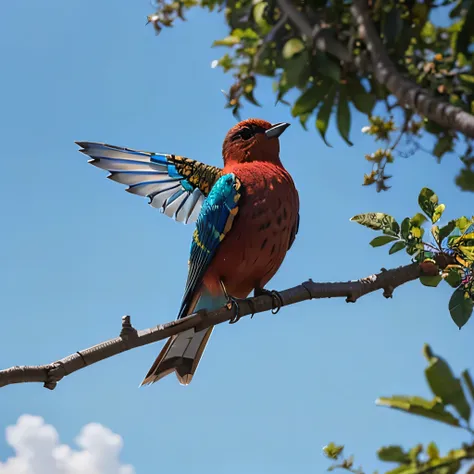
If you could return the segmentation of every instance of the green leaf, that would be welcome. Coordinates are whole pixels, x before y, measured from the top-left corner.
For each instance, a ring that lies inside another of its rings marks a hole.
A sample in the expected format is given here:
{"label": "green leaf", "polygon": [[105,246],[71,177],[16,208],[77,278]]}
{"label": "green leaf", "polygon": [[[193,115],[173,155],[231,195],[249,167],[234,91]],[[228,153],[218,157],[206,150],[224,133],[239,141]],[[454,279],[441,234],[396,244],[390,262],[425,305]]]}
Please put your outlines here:
{"label": "green leaf", "polygon": [[371,229],[376,230],[391,230],[397,227],[398,224],[393,217],[387,214],[383,213],[366,213],[353,216],[350,220],[360,224]]}
{"label": "green leaf", "polygon": [[377,399],[377,405],[384,406],[431,419],[448,424],[449,425],[459,427],[460,423],[458,419],[445,409],[442,403],[435,399],[431,401],[418,396],[395,396],[391,397],[382,397]]}
{"label": "green leaf", "polygon": [[463,81],[472,84],[474,84],[474,77],[473,75],[461,74],[460,73],[459,78]]}
{"label": "green leaf", "polygon": [[341,86],[339,91],[337,113],[337,123],[338,129],[340,134],[344,140],[349,146],[353,146],[353,143],[349,139],[349,135],[351,124],[351,115],[347,95],[347,88],[342,86]]}
{"label": "green leaf", "polygon": [[[463,167],[460,171],[458,175],[456,176],[455,181],[456,184],[461,190],[474,192],[474,170],[467,167]],[[474,109],[473,112],[474,114]]]}
{"label": "green leaf", "polygon": [[425,187],[421,191],[418,198],[418,202],[420,207],[427,216],[431,219],[433,215],[438,204],[438,196],[430,189]]}
{"label": "green leaf", "polygon": [[470,394],[473,401],[474,401],[474,383],[472,379],[468,370],[464,370],[461,375],[464,382]]}
{"label": "green leaf", "polygon": [[400,231],[400,226],[396,220],[394,218],[391,223],[390,228],[384,228],[383,231],[386,234],[394,236],[399,237]]}
{"label": "green leaf", "polygon": [[401,228],[401,235],[406,241],[408,238],[410,227],[410,218],[408,217],[402,221]]}
{"label": "green leaf", "polygon": [[460,273],[460,269],[453,268],[449,268],[448,270],[444,272],[444,279],[451,287],[455,288],[459,287],[462,281],[462,276]]}
{"label": "green leaf", "polygon": [[453,147],[453,139],[451,136],[447,135],[446,136],[440,137],[435,145],[433,149],[433,155],[437,157],[439,161],[445,153],[452,151]]}
{"label": "green leaf", "polygon": [[430,460],[432,460],[439,459],[440,455],[439,453],[439,449],[436,444],[437,443],[432,442],[427,446],[426,451],[426,452]]}
{"label": "green leaf", "polygon": [[335,97],[335,88],[336,87],[332,86],[329,91],[324,101],[319,110],[317,115],[316,126],[324,142],[327,146],[332,147],[326,140],[326,133],[329,123],[331,113]]}
{"label": "green leaf", "polygon": [[458,227],[462,234],[472,223],[472,220],[467,218],[466,216],[459,217],[455,222],[456,227]]}
{"label": "green leaf", "polygon": [[440,282],[442,279],[441,275],[436,275],[438,276],[421,276],[419,279],[421,283],[425,286],[432,287],[437,287]]}
{"label": "green leaf", "polygon": [[233,67],[234,63],[233,64],[233,59],[230,55],[226,53],[223,57],[220,58],[218,62],[219,66],[223,68],[224,72],[228,72]]}
{"label": "green leaf", "polygon": [[309,118],[311,114],[310,113],[300,114],[299,119],[300,123],[306,132],[308,130],[306,124],[306,123]]}
{"label": "green leaf", "polygon": [[403,450],[401,446],[395,445],[385,446],[380,448],[377,452],[378,458],[382,461],[389,462],[393,462],[405,464],[411,463],[407,453]]}
{"label": "green leaf", "polygon": [[214,41],[211,46],[226,46],[228,47],[233,46],[240,43],[240,38],[236,37],[237,36],[230,35],[223,39]]}
{"label": "green leaf", "polygon": [[259,41],[259,37],[258,33],[251,28],[247,28],[243,29],[241,28],[237,28],[232,31],[232,35],[237,37],[248,42],[254,43]]}
{"label": "green leaf", "polygon": [[340,64],[325,53],[317,52],[312,59],[312,70],[316,77],[323,77],[330,80],[330,82],[339,84],[341,77],[341,68]]}
{"label": "green leaf", "polygon": [[299,87],[305,87],[308,81],[310,71],[309,68],[308,54],[307,51],[304,51],[300,54],[296,55],[290,59],[286,60],[285,64],[284,73],[284,82],[286,83],[286,87],[289,89],[296,86]]}
{"label": "green leaf", "polygon": [[431,22],[427,21],[424,26],[420,34],[422,38],[426,43],[430,44],[436,41],[436,29],[434,25]]}
{"label": "green leaf", "polygon": [[452,405],[463,419],[468,421],[471,413],[470,406],[467,401],[459,379],[454,376],[449,365],[444,359],[439,356],[434,356],[430,348],[425,353],[430,355],[429,360],[429,364],[425,371],[425,375],[429,386],[434,395],[438,397],[444,405]]}
{"label": "green leaf", "polygon": [[452,295],[449,302],[449,310],[452,318],[456,325],[461,329],[467,322],[471,316],[473,309],[473,302],[470,298],[465,296],[465,290],[461,287],[456,289]]}
{"label": "green leaf", "polygon": [[257,101],[254,96],[254,91],[256,86],[256,82],[255,77],[252,76],[245,79],[242,84],[243,90],[243,95],[246,99],[248,101],[254,105],[259,106],[261,106],[260,105]]}
{"label": "green leaf", "polygon": [[305,45],[301,39],[297,38],[291,38],[291,39],[287,41],[283,47],[282,54],[284,59],[290,59],[297,54],[301,52],[305,49]]}
{"label": "green leaf", "polygon": [[373,247],[377,247],[382,246],[388,243],[392,242],[398,238],[386,235],[382,235],[375,238],[369,244]]}
{"label": "green leaf", "polygon": [[439,220],[443,213],[445,209],[445,205],[443,204],[439,204],[434,210],[434,212],[432,218],[432,222],[435,223]]}
{"label": "green leaf", "polygon": [[423,446],[420,444],[416,445],[410,449],[408,455],[412,464],[416,465],[419,461],[419,456],[423,451]]}
{"label": "green leaf", "polygon": [[255,5],[253,11],[253,15],[255,22],[261,31],[262,35],[267,35],[271,30],[273,26],[269,25],[265,18],[265,12],[268,6],[268,2],[261,1]]}
{"label": "green leaf", "polygon": [[336,444],[332,442],[325,446],[324,445],[323,451],[326,456],[331,459],[337,460],[338,458],[341,454],[345,446],[341,445],[336,445]]}
{"label": "green leaf", "polygon": [[326,92],[327,88],[327,81],[323,81],[317,84],[313,84],[311,87],[304,91],[302,95],[297,99],[293,107],[291,112],[294,117],[308,113],[312,112],[317,106],[323,98]]}
{"label": "green leaf", "polygon": [[376,96],[366,91],[366,90],[357,78],[351,78],[348,82],[348,92],[350,98],[357,110],[369,116],[371,115],[376,102]]}
{"label": "green leaf", "polygon": [[401,465],[392,470],[386,472],[385,474],[417,474],[416,468],[409,466],[405,465]]}
{"label": "green leaf", "polygon": [[444,239],[449,236],[456,226],[456,222],[453,220],[447,224],[439,229],[439,244],[441,244]]}
{"label": "green leaf", "polygon": [[472,26],[474,23],[474,2],[469,2],[470,4],[466,14],[464,22],[462,27],[456,39],[455,48],[456,52],[460,52],[467,55],[469,54],[468,50],[471,43],[472,31]]}
{"label": "green leaf", "polygon": [[389,253],[390,255],[395,253],[405,248],[406,246],[406,242],[402,241],[397,241],[399,242],[394,243],[392,247],[390,248]]}
{"label": "green leaf", "polygon": [[[474,263],[474,232],[466,233],[466,231],[461,237],[455,238],[451,245],[451,248],[457,248],[460,253],[462,254],[462,258],[466,260],[465,266],[470,266],[470,264]],[[449,241],[451,238],[447,240]]]}
{"label": "green leaf", "polygon": [[427,220],[425,216],[423,214],[419,213],[416,213],[410,220],[411,227],[412,226],[417,227],[421,227]]}

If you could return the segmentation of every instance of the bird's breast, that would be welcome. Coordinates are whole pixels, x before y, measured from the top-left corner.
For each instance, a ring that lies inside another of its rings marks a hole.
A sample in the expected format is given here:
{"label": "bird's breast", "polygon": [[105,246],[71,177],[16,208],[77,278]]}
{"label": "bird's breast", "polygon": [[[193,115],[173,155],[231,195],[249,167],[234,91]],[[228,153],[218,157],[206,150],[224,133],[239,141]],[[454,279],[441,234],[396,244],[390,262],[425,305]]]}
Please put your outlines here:
{"label": "bird's breast", "polygon": [[245,297],[256,287],[264,287],[277,271],[285,256],[296,227],[299,208],[298,194],[291,177],[283,167],[264,163],[247,163],[237,165],[227,172],[234,172],[242,184],[242,195],[239,202],[239,211],[230,231],[222,242],[209,269],[209,279],[222,279],[229,293],[237,297]]}

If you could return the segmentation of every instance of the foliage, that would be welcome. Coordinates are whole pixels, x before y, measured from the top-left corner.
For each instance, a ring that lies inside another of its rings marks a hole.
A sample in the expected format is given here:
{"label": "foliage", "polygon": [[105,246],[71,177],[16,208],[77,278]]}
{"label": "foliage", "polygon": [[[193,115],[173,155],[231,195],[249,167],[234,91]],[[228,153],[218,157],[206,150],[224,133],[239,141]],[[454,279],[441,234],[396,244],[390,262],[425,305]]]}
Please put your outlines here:
{"label": "foliage", "polygon": [[[374,230],[381,231],[382,235],[375,238],[370,242],[370,246],[377,247],[391,243],[389,255],[404,249],[413,261],[419,262],[426,270],[425,275],[421,276],[420,281],[425,286],[436,287],[443,280],[455,289],[449,302],[449,311],[454,322],[461,328],[469,319],[473,311],[474,301],[474,217],[468,218],[464,216],[451,220],[447,224],[440,227],[436,224],[444,213],[445,205],[439,203],[438,197],[430,188],[422,188],[418,198],[418,203],[423,213],[417,213],[411,217],[405,217],[400,225],[392,216],[382,213],[367,213],[354,216],[350,220]],[[429,222],[432,224],[429,233],[425,231],[424,225]]]}
{"label": "foliage", "polygon": [[[335,115],[335,123],[343,140],[350,145],[352,114],[359,113],[365,115],[370,123],[362,130],[387,145],[366,156],[374,169],[364,177],[364,185],[375,184],[378,191],[388,189],[385,166],[393,161],[395,148],[403,156],[410,156],[422,148],[420,138],[426,134],[434,138],[434,145],[430,152],[439,160],[448,152],[465,147],[460,157],[464,166],[456,180],[461,189],[474,191],[474,156],[472,144],[459,133],[445,129],[401,106],[385,87],[377,82],[370,70],[369,52],[351,14],[351,1],[331,0],[299,0],[292,4],[306,19],[310,25],[316,25],[314,33],[323,32],[325,39],[336,41],[350,59],[343,60],[325,52],[318,42],[304,36],[284,11],[279,0],[157,0],[157,12],[148,18],[158,34],[164,27],[170,27],[190,9],[197,6],[210,10],[223,10],[229,30],[229,35],[214,42],[214,46],[226,47],[228,51],[216,62],[224,71],[232,73],[234,81],[227,95],[227,106],[238,117],[244,100],[259,105],[254,94],[259,76],[273,78],[276,100],[291,106],[292,115],[298,118],[305,129],[311,119],[325,143],[330,146],[325,137],[331,118]],[[374,0],[369,2],[371,18],[383,41],[387,53],[400,72],[436,97],[442,98],[470,113],[474,113],[474,62],[473,49],[474,0],[435,0],[415,1]],[[448,25],[438,25],[434,19],[444,15],[449,20]],[[386,117],[372,116],[375,105],[386,113]],[[403,121],[396,126],[393,117],[396,110]]]}
{"label": "foliage", "polygon": [[[428,400],[418,396],[396,396],[380,398],[375,402],[379,405],[413,414],[465,430],[472,435],[474,433],[470,425],[471,414],[474,402],[474,386],[468,370],[463,371],[460,378],[456,378],[447,362],[439,356],[434,355],[429,345],[425,345],[423,351],[428,363],[425,373],[425,377],[434,396],[433,400]],[[446,455],[441,455],[436,443],[432,442],[425,446],[418,444],[407,450],[398,445],[384,446],[378,449],[377,454],[380,461],[396,464],[396,468],[390,468],[385,474],[454,474],[461,471],[463,461],[474,460],[474,444],[464,444],[460,447],[449,451]],[[339,469],[351,472],[355,474],[365,474],[361,467],[355,469],[353,456],[345,458],[343,454],[344,446],[331,443],[323,448],[324,455],[335,462],[329,467],[328,471]]]}

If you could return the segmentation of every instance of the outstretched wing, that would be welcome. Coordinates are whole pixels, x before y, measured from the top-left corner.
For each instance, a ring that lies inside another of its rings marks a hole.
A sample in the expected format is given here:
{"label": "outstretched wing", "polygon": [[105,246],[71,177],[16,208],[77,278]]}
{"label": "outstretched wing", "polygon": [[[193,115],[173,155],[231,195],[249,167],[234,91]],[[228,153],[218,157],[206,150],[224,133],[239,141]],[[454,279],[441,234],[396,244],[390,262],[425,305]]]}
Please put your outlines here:
{"label": "outstretched wing", "polygon": [[110,172],[109,179],[127,185],[128,192],[149,198],[149,204],[153,207],[158,208],[168,216],[185,223],[196,221],[205,198],[223,172],[220,168],[207,165],[182,156],[141,151],[94,142],[75,142],[81,147],[80,151],[92,158],[89,163]]}
{"label": "outstretched wing", "polygon": [[181,308],[177,318],[184,317],[187,313],[188,308],[192,304],[193,298],[201,283],[202,279],[220,244],[232,227],[233,221],[239,210],[238,203],[241,195],[240,190],[241,184],[239,180],[232,172],[220,177],[211,190],[201,209],[193,236],[190,253],[188,277]]}

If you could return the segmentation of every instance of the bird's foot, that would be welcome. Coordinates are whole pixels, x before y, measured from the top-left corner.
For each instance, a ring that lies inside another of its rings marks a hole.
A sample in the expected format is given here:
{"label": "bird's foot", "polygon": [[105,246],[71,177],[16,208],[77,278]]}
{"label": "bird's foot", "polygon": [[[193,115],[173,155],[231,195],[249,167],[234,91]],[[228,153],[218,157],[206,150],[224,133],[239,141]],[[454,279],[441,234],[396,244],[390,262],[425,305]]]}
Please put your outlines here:
{"label": "bird's foot", "polygon": [[234,324],[240,320],[241,319],[240,312],[240,307],[239,303],[243,301],[245,301],[245,299],[237,298],[227,295],[227,302],[226,307],[231,311],[234,307],[235,309],[235,313],[233,317],[229,320],[229,324]]}
{"label": "bird's foot", "polygon": [[256,297],[264,295],[270,296],[272,299],[272,314],[277,314],[283,305],[283,300],[281,295],[278,291],[274,290],[269,290],[262,288],[255,288],[254,292],[254,296]]}

